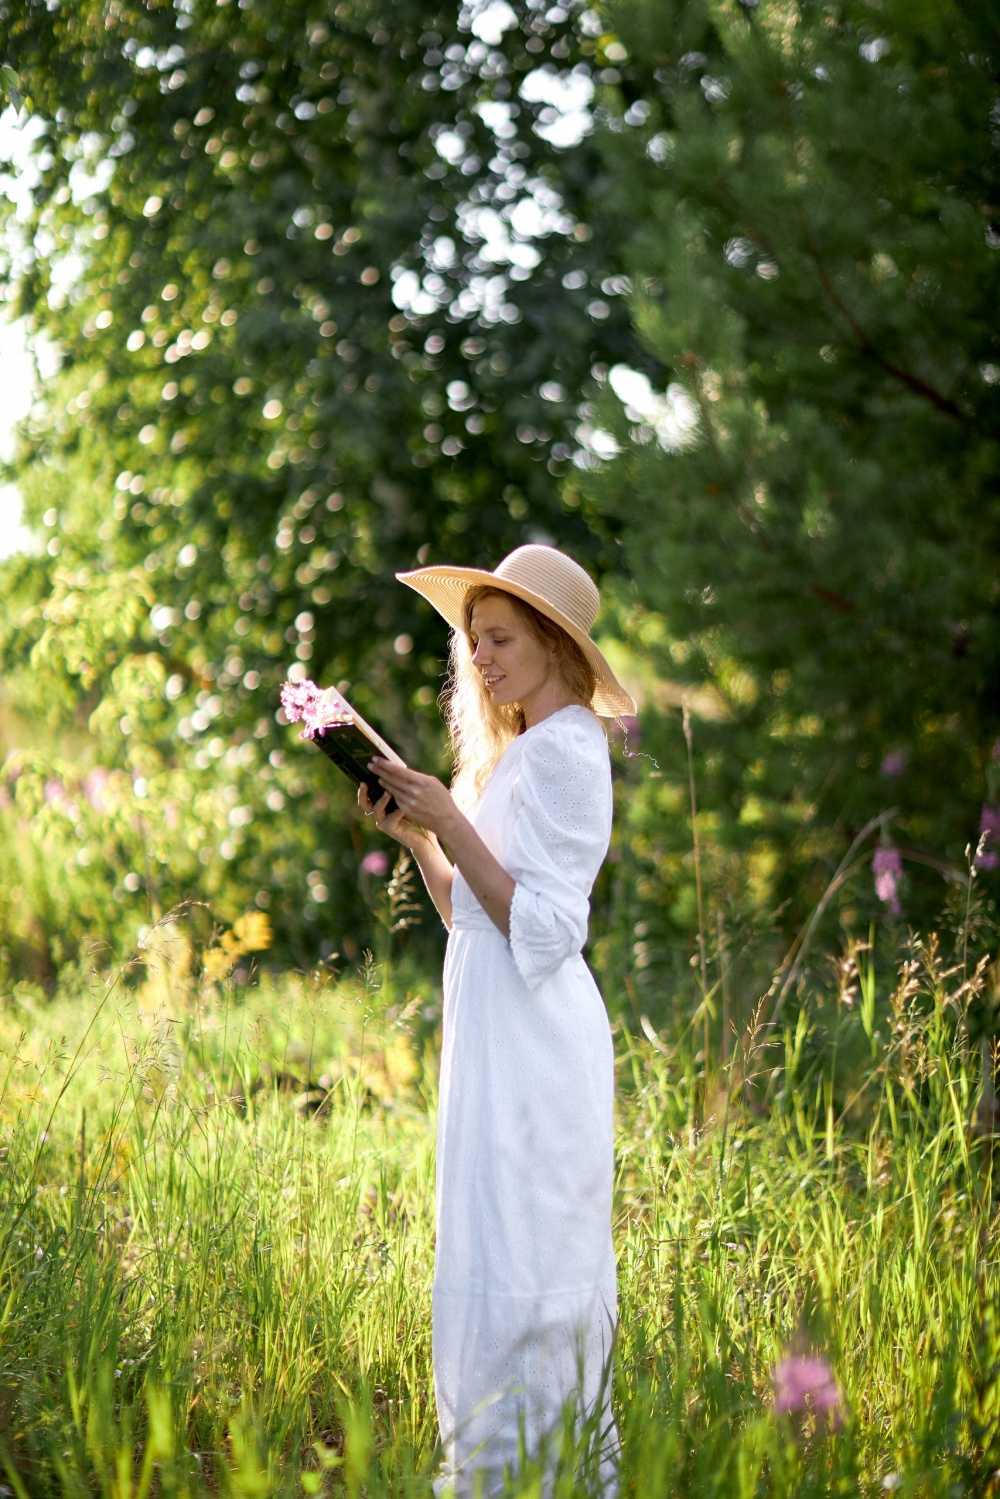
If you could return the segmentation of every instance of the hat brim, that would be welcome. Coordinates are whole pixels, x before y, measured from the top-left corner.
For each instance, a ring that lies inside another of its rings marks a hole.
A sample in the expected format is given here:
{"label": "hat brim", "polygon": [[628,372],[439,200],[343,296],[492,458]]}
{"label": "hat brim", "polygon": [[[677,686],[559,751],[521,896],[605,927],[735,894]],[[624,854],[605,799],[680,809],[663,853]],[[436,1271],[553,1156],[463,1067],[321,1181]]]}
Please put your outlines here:
{"label": "hat brim", "polygon": [[464,630],[464,600],[469,589],[480,586],[510,594],[531,606],[560,626],[578,646],[594,670],[596,684],[592,706],[597,715],[614,718],[637,713],[636,702],[615,677],[606,659],[589,635],[541,595],[517,583],[501,578],[484,569],[436,566],[396,574],[397,579],[421,594],[454,629]]}

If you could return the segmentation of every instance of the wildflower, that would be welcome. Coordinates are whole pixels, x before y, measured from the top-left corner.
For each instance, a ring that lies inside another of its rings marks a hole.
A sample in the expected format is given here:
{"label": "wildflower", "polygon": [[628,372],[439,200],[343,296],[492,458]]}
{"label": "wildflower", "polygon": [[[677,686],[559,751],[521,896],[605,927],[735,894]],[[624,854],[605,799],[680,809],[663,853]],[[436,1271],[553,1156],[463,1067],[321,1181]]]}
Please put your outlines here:
{"label": "wildflower", "polygon": [[95,810],[100,813],[108,810],[104,792],[110,778],[109,772],[102,767],[95,767],[89,771],[83,782],[84,794]]}
{"label": "wildflower", "polygon": [[880,772],[884,777],[892,778],[901,774],[906,765],[905,757],[902,753],[894,751],[886,754],[881,761]]}
{"label": "wildflower", "polygon": [[320,689],[309,679],[296,683],[286,680],[280,691],[281,704],[290,722],[295,722],[305,718],[308,712],[313,709],[320,696]]}
{"label": "wildflower", "polygon": [[52,804],[61,802],[65,796],[65,788],[59,780],[51,778],[46,781],[44,789],[44,798],[47,803]]}
{"label": "wildflower", "polygon": [[211,980],[220,978],[228,972],[235,958],[234,954],[228,951],[223,947],[217,946],[209,949],[203,954],[203,974],[206,979]]}
{"label": "wildflower", "polygon": [[1000,846],[1000,808],[986,804],[982,807],[980,823],[980,848],[975,861],[975,869],[980,870],[991,870],[997,868],[1000,863],[1000,855],[996,848],[991,849],[986,846],[991,843]]}
{"label": "wildflower", "polygon": [[389,863],[387,854],[381,849],[369,851],[361,861],[360,868],[362,874],[382,877],[388,873]]}
{"label": "wildflower", "polygon": [[311,680],[307,679],[301,682],[286,681],[280,692],[281,704],[289,722],[304,721],[304,728],[300,737],[312,740],[324,727],[337,722],[352,721],[350,707],[334,687],[322,690]]}
{"label": "wildflower", "polygon": [[772,1372],[775,1396],[774,1408],[779,1414],[802,1410],[811,1413],[830,1412],[835,1421],[839,1419],[842,1407],[842,1397],[829,1363],[821,1356],[787,1356]]}
{"label": "wildflower", "polygon": [[273,935],[268,915],[262,911],[250,910],[236,920],[233,926],[233,935],[245,953],[265,951],[272,945]]}
{"label": "wildflower", "polygon": [[893,915],[898,916],[902,914],[897,885],[903,874],[901,859],[898,849],[892,846],[879,847],[875,852],[872,863],[876,894],[879,900],[888,906]]}

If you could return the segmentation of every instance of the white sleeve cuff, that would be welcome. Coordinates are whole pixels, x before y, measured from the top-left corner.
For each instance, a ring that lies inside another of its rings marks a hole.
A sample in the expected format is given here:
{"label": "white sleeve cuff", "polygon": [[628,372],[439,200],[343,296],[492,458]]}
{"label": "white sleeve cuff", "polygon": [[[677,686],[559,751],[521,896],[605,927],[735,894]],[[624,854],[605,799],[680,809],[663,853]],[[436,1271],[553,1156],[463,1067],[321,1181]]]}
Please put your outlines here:
{"label": "white sleeve cuff", "polygon": [[529,989],[535,989],[555,973],[565,960],[581,952],[585,935],[570,929],[558,916],[553,906],[542,897],[529,890],[522,884],[516,882],[509,917],[511,951],[520,977]]}

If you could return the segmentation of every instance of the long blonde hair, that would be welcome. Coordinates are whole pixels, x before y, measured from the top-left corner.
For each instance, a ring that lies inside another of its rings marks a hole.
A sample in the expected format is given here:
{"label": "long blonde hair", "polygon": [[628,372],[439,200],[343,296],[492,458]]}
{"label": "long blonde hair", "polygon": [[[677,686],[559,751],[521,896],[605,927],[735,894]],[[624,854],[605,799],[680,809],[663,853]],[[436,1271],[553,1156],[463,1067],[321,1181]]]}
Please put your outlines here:
{"label": "long blonde hair", "polygon": [[474,605],[490,595],[507,599],[538,640],[552,651],[554,663],[574,701],[590,707],[596,687],[596,674],[577,643],[557,624],[530,605],[504,590],[483,585],[468,590],[463,602],[463,629],[452,629],[448,678],[441,698],[453,759],[452,792],[459,806],[466,810],[474,803],[507,747],[525,728],[524,714],[519,705],[494,705],[472,660],[471,621]]}

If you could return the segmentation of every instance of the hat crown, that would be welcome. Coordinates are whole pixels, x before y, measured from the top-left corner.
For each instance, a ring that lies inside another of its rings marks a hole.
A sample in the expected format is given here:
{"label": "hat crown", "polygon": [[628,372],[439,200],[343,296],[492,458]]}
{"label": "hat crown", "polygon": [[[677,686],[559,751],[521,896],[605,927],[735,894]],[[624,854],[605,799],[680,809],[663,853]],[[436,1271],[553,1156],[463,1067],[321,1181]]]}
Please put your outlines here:
{"label": "hat crown", "polygon": [[541,544],[527,544],[518,548],[503,559],[494,571],[495,578],[514,584],[541,597],[585,633],[589,634],[596,618],[600,601],[598,589],[587,572],[572,559],[554,547]]}

